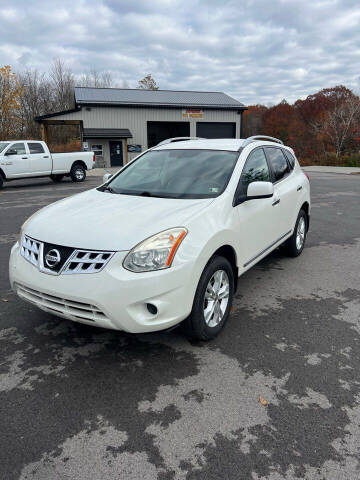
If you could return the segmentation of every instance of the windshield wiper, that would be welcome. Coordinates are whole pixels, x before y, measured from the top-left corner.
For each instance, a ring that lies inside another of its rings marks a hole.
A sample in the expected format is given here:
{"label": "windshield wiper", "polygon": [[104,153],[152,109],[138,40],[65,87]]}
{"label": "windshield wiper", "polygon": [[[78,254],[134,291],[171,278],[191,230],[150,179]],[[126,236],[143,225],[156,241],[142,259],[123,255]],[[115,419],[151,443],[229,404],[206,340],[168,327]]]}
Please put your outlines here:
{"label": "windshield wiper", "polygon": [[116,193],[112,188],[111,186],[107,186],[102,190],[103,192],[108,191],[110,193]]}

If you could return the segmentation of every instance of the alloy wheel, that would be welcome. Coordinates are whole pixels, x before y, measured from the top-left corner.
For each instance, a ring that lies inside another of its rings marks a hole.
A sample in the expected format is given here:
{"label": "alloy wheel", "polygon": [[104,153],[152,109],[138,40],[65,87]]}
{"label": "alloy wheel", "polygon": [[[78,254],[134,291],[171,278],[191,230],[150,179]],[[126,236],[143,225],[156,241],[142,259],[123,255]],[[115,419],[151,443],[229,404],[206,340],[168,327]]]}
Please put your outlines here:
{"label": "alloy wheel", "polygon": [[297,229],[296,240],[296,247],[299,251],[303,247],[305,239],[305,231],[306,233],[305,221],[304,217],[301,217],[298,223]]}
{"label": "alloy wheel", "polygon": [[212,275],[206,288],[203,307],[205,323],[210,327],[215,327],[222,321],[228,305],[230,292],[230,284],[228,274],[223,270],[218,270]]}

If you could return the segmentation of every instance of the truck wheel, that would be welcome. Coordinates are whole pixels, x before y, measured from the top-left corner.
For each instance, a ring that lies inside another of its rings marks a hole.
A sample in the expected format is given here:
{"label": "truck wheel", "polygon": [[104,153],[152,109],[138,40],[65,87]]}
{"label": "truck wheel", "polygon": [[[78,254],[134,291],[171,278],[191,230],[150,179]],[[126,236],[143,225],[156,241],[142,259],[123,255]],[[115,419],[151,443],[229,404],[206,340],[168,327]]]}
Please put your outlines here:
{"label": "truck wheel", "polygon": [[70,172],[70,176],[73,182],[82,182],[85,180],[86,176],[86,171],[84,167],[80,165],[73,165]]}
{"label": "truck wheel", "polygon": [[0,172],[0,188],[4,187],[3,186],[3,178]]}
{"label": "truck wheel", "polygon": [[215,338],[225,325],[228,319],[233,299],[234,289],[234,277],[233,270],[228,260],[220,256],[216,256],[210,261],[205,268],[202,274],[195,294],[192,312],[184,322],[185,333],[189,336],[195,339],[205,341]]}
{"label": "truck wheel", "polygon": [[58,174],[56,175],[50,175],[51,180],[56,183],[60,182],[63,179],[64,175]]}

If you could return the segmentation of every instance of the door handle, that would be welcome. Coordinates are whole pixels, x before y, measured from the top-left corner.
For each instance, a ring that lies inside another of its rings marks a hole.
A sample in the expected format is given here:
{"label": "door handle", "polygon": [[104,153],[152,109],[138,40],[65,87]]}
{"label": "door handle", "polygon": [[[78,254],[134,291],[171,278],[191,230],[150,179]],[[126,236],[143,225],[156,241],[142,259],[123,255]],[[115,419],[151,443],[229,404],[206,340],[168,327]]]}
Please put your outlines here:
{"label": "door handle", "polygon": [[280,198],[276,199],[272,204],[272,206],[275,206],[280,203]]}
{"label": "door handle", "polygon": [[28,157],[22,157],[22,159],[28,159]]}
{"label": "door handle", "polygon": [[50,158],[47,156],[43,156],[43,158]]}
{"label": "door handle", "polygon": [[300,185],[297,187],[297,191],[300,191],[302,188],[302,186]]}

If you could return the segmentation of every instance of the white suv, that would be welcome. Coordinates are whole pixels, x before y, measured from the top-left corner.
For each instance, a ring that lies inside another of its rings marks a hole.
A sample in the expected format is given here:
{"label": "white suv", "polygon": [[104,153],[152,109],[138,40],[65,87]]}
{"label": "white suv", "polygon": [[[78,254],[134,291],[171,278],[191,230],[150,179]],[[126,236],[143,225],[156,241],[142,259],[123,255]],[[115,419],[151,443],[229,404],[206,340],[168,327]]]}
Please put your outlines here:
{"label": "white suv", "polygon": [[12,249],[10,261],[10,280],[13,289],[20,297],[53,314],[78,322],[136,333],[167,329],[183,322],[189,334],[198,339],[207,340],[215,337],[224,326],[228,318],[238,277],[273,250],[283,244],[291,256],[298,256],[303,250],[310,219],[310,188],[308,179],[299,166],[292,149],[269,137],[251,137],[247,139],[196,139],[164,143],[143,153],[99,187],[62,200],[44,208],[28,219],[22,227],[20,239]]}

